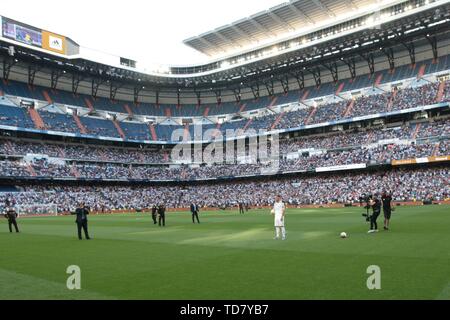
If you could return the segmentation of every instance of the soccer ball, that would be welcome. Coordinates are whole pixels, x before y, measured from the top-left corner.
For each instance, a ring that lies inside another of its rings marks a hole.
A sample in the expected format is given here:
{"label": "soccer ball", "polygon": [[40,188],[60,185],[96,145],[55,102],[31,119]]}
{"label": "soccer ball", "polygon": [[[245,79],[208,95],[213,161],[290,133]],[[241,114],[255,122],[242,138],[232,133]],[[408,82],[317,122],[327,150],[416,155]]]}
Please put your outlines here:
{"label": "soccer ball", "polygon": [[274,214],[275,212],[273,208],[271,211],[271,214]]}
{"label": "soccer ball", "polygon": [[345,238],[347,238],[347,233],[343,232],[340,234],[340,237],[344,239]]}

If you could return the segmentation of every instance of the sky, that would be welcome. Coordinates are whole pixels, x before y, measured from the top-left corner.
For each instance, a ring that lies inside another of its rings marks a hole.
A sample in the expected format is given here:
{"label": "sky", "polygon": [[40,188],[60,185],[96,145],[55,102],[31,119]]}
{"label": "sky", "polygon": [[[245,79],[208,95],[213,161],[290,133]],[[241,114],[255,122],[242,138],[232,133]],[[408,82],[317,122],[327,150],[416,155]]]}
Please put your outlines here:
{"label": "sky", "polygon": [[67,36],[82,46],[103,52],[137,60],[141,66],[170,65],[185,65],[208,62],[208,57],[183,44],[183,40],[189,38],[249,16],[284,2],[283,0],[103,0],[79,0],[74,2],[79,4],[73,6],[72,1],[54,0],[22,0],[18,1],[2,1],[0,9],[0,15],[46,30]]}

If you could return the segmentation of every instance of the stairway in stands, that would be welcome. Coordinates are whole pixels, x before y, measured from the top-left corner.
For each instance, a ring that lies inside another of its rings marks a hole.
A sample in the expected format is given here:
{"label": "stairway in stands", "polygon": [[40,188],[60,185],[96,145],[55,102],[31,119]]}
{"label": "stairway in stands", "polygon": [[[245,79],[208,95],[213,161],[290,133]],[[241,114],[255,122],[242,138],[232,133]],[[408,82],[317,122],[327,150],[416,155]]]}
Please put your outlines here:
{"label": "stairway in stands", "polygon": [[345,84],[345,82],[341,82],[337,89],[335,93],[336,96],[340,96],[338,95],[343,91]]}
{"label": "stairway in stands", "polygon": [[187,141],[190,140],[190,136],[189,125],[187,122],[184,127],[183,137],[183,141]]}
{"label": "stairway in stands", "polygon": [[204,109],[203,116],[204,117],[206,117],[204,118],[208,117],[210,109],[211,108],[207,107]]}
{"label": "stairway in stands", "polygon": [[377,160],[380,163],[384,162],[384,159],[385,161],[388,153],[388,151],[393,147],[389,146],[386,146],[386,150],[385,148],[380,154]]}
{"label": "stairway in stands", "polygon": [[151,136],[153,141],[158,141],[158,138],[154,125],[151,123],[148,124],[150,130]]}
{"label": "stairway in stands", "polygon": [[141,163],[145,163],[146,161],[146,160],[142,152],[138,152],[137,155],[138,156]]}
{"label": "stairway in stands", "polygon": [[438,142],[437,144],[436,142],[432,155],[435,157],[438,155],[440,146],[440,142]]}
{"label": "stairway in stands", "polygon": [[374,84],[375,87],[377,87],[381,84],[383,77],[383,73],[379,73],[379,74],[376,78]]}
{"label": "stairway in stands", "polygon": [[445,88],[446,84],[445,81],[441,81],[439,85],[439,86],[436,98],[436,102],[438,103],[442,102],[444,96]]}
{"label": "stairway in stands", "polygon": [[31,118],[34,124],[36,129],[43,130],[47,129],[43,120],[36,109],[34,108],[29,108],[28,111]]}
{"label": "stairway in stands", "polygon": [[309,114],[306,120],[305,121],[305,125],[311,124],[310,123],[312,120],[317,111],[317,107],[311,107]]}
{"label": "stairway in stands", "polygon": [[78,115],[74,113],[73,114],[73,118],[80,131],[82,134],[86,134],[88,133],[87,129],[81,121]]}
{"label": "stairway in stands", "polygon": [[47,90],[43,90],[42,94],[43,94],[44,97],[48,103],[49,104],[53,104],[53,101],[49,94]]}
{"label": "stairway in stands", "polygon": [[426,70],[426,64],[422,64],[420,68],[419,69],[417,76],[417,79],[421,79],[424,75]]}
{"label": "stairway in stands", "polygon": [[132,116],[133,118],[134,114],[132,110],[128,104],[125,104],[124,107],[125,110],[131,118]]}
{"label": "stairway in stands", "polygon": [[103,161],[107,162],[109,159],[105,151],[105,149],[101,148],[99,148],[98,151],[100,155],[100,157],[102,160]]}
{"label": "stairway in stands", "polygon": [[72,174],[75,178],[79,179],[81,176],[78,170],[75,165],[72,165],[70,169],[70,170]]}
{"label": "stairway in stands", "polygon": [[420,131],[422,125],[421,123],[417,123],[416,126],[415,130],[414,131],[412,136],[412,140],[416,140],[417,137]]}
{"label": "stairway in stands", "polygon": [[343,114],[343,118],[348,118],[351,114],[353,112],[354,104],[355,106],[355,101],[354,99],[350,99],[352,100],[348,103],[346,108]]}
{"label": "stairway in stands", "polygon": [[253,119],[249,119],[243,128],[244,133],[250,126],[253,121]]}
{"label": "stairway in stands", "polygon": [[308,90],[306,90],[302,96],[303,97],[299,100],[301,101],[305,101],[309,95],[310,91]]}
{"label": "stairway in stands", "polygon": [[278,98],[276,95],[271,101],[271,102],[268,107],[270,108],[276,105],[276,103],[278,99]]}
{"label": "stairway in stands", "polygon": [[12,141],[6,140],[5,144],[5,148],[6,150],[8,155],[13,155],[15,154],[15,150],[13,144],[10,142]]}
{"label": "stairway in stands", "polygon": [[29,172],[32,177],[36,177],[37,175],[37,174],[32,165],[30,164],[28,164],[27,167],[28,172]]}
{"label": "stairway in stands", "polygon": [[391,93],[390,98],[389,96],[388,107],[388,112],[392,111],[393,108],[395,103],[398,92],[398,89],[394,88]]}
{"label": "stairway in stands", "polygon": [[56,147],[58,151],[59,156],[62,158],[66,158],[66,156],[65,152],[61,147],[57,145]]}
{"label": "stairway in stands", "polygon": [[276,128],[281,121],[283,117],[285,114],[285,112],[281,112],[283,113],[280,113],[278,117],[276,119],[272,125],[270,129],[272,130],[276,129]]}
{"label": "stairway in stands", "polygon": [[126,139],[126,135],[125,134],[120,126],[119,122],[116,120],[114,120],[112,121],[119,135],[122,139]]}
{"label": "stairway in stands", "polygon": [[88,108],[91,111],[89,112],[93,112],[95,110],[93,102],[87,97],[83,100],[85,100],[85,103]]}

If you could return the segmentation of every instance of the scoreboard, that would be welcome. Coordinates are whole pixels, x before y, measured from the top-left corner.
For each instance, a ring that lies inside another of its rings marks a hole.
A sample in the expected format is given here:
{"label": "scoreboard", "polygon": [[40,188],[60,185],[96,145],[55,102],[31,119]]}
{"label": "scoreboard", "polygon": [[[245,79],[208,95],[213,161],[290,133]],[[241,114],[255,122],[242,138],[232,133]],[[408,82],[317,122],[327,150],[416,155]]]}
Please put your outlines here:
{"label": "scoreboard", "polygon": [[64,36],[44,30],[7,18],[0,16],[1,36],[3,39],[12,41],[22,45],[25,45],[51,52],[63,55],[73,55],[79,53],[79,46],[74,42]]}

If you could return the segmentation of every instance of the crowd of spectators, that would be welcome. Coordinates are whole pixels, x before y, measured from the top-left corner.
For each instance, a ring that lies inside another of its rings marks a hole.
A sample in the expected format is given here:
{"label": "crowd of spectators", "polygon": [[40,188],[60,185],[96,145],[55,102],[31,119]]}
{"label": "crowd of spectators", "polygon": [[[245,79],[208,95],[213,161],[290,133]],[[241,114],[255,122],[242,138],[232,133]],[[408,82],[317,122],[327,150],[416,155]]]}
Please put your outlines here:
{"label": "crowd of spectators", "polygon": [[[281,140],[279,144],[279,153],[276,157],[284,158],[287,154],[307,149],[326,150],[349,148],[353,149],[377,143],[381,141],[396,139],[406,140],[413,139],[423,139],[433,137],[443,137],[450,136],[450,119],[446,119],[416,124],[406,124],[392,128],[377,127],[370,129],[350,130],[318,135],[306,136]],[[46,155],[52,157],[69,160],[118,163],[123,164],[167,164],[172,162],[172,154],[170,149],[156,150],[143,147],[139,148],[131,148],[107,146],[72,144],[48,143],[32,141],[10,140],[1,139],[0,144],[0,154],[6,155],[23,156],[30,154]],[[197,148],[192,150],[191,161],[201,162],[203,151]],[[270,158],[273,151],[268,140],[267,157]],[[238,153],[234,152],[233,162],[237,162]],[[251,153],[247,145],[246,154]],[[227,157],[225,148],[222,156]],[[260,148],[260,155],[263,150]]]}
{"label": "crowd of spectators", "polygon": [[[391,161],[436,156],[446,156],[450,154],[449,141],[442,138],[450,133],[450,120],[442,120],[408,125],[392,128],[376,128],[353,132],[349,131],[315,136],[309,136],[280,141],[280,155],[268,153],[265,159],[255,157],[247,145],[246,152],[248,159],[244,162],[237,161],[239,156],[235,153],[232,163],[226,164],[219,159],[214,165],[192,167],[171,163],[170,150],[159,151],[144,149],[68,144],[55,144],[38,142],[11,140],[1,140],[0,153],[7,156],[44,155],[59,159],[59,162],[45,160],[41,157],[29,164],[13,158],[3,160],[0,167],[2,176],[13,177],[26,177],[35,176],[53,178],[64,178],[155,180],[197,180],[221,177],[273,174],[279,171],[291,171],[312,170],[316,168],[365,163],[385,163]],[[393,143],[387,140],[396,139],[409,140],[415,137],[423,140],[411,143]],[[431,137],[441,137],[440,141],[423,139]],[[296,157],[286,157],[294,153],[298,153]]]}
{"label": "crowd of spectators", "polygon": [[30,172],[28,171],[27,166],[23,163],[19,161],[15,160],[11,161],[12,160],[4,160],[0,161],[0,176],[5,177],[25,177],[30,176]]}
{"label": "crowd of spectators", "polygon": [[30,174],[42,177],[65,178],[73,177],[71,178],[75,177],[74,176],[69,165],[63,164],[51,163],[44,159],[34,160],[31,166],[35,172]]}
{"label": "crowd of spectators", "polygon": [[61,158],[71,160],[86,160],[104,162],[137,163],[163,163],[168,161],[168,155],[166,151],[157,151],[146,148],[127,148],[99,146],[92,146],[76,144],[67,144],[47,143],[32,141],[6,140],[0,140],[0,154],[11,155],[24,156],[28,154],[34,154],[47,155],[51,157]]}
{"label": "crowd of spectators", "polygon": [[400,90],[393,94],[393,109],[398,110],[408,109],[413,108],[420,106],[424,106],[433,104],[437,102],[437,96],[439,85],[439,83],[429,83],[422,86],[416,87],[407,88]]}
{"label": "crowd of spectators", "polygon": [[444,140],[440,142],[429,142],[419,143],[360,146],[353,148],[331,150],[312,153],[299,154],[297,158],[274,158],[263,161],[253,158],[253,162],[226,164],[216,164],[195,166],[181,165],[139,164],[105,162],[67,161],[62,160],[56,162],[40,158],[28,164],[33,170],[24,170],[26,163],[16,160],[2,162],[2,175],[10,177],[21,176],[35,176],[53,178],[79,178],[113,180],[200,180],[224,177],[270,174],[274,174],[280,171],[290,171],[313,170],[317,168],[356,164],[383,164],[391,161],[436,156],[445,156],[450,155],[449,140]]}
{"label": "crowd of spectators", "polygon": [[352,173],[274,179],[259,181],[212,183],[198,185],[174,186],[141,186],[127,187],[121,186],[89,187],[31,185],[23,188],[22,192],[8,193],[0,193],[0,204],[5,203],[6,198],[18,205],[56,205],[59,212],[66,212],[72,210],[81,200],[94,211],[131,210],[137,210],[150,207],[154,204],[163,203],[170,208],[184,208],[194,201],[204,206],[222,208],[236,206],[238,202],[246,202],[254,207],[272,205],[275,195],[280,194],[290,205],[344,203],[358,203],[363,195],[387,190],[392,192],[394,200],[401,201],[446,200],[450,197],[449,168],[428,168],[411,170],[401,169],[384,172]]}
{"label": "crowd of spectators", "polygon": [[[402,110],[436,103],[439,83],[427,83],[427,84],[401,89],[394,88],[392,92],[384,92],[361,96],[355,99],[352,106],[350,108],[351,100],[343,100],[329,103],[308,109],[302,109],[285,114],[276,126],[277,129],[287,129],[300,126],[306,124],[314,124],[373,114],[396,110]],[[450,96],[449,89],[447,89],[442,101],[450,101]],[[257,121],[253,121],[252,125],[256,125]]]}
{"label": "crowd of spectators", "polygon": [[51,112],[41,111],[39,113],[45,124],[47,129],[60,132],[79,133],[79,129],[75,123],[66,115]]}
{"label": "crowd of spectators", "polygon": [[445,84],[444,89],[443,95],[441,101],[438,102],[450,102],[450,80],[446,80]]}
{"label": "crowd of spectators", "polygon": [[309,123],[318,123],[331,121],[335,121],[344,118],[348,105],[351,101],[344,100],[342,101],[338,101],[334,103],[322,106],[317,108],[316,112],[314,114],[311,118]]}
{"label": "crowd of spectators", "polygon": [[450,121],[446,120],[442,120],[440,121],[436,121],[421,123],[417,134],[416,138],[433,137],[442,136],[450,136]]}
{"label": "crowd of spectators", "polygon": [[[415,125],[412,126],[406,125],[401,127],[389,128],[379,128],[369,129],[362,131],[343,131],[336,133],[313,136],[305,136],[288,140],[280,144],[280,153],[285,154],[299,150],[314,149],[323,149],[328,150],[366,145],[379,142],[380,141],[394,139],[411,139],[414,131]],[[442,128],[435,130],[428,135],[424,133],[422,137],[431,137],[433,133],[440,133],[450,128],[450,120]]]}

